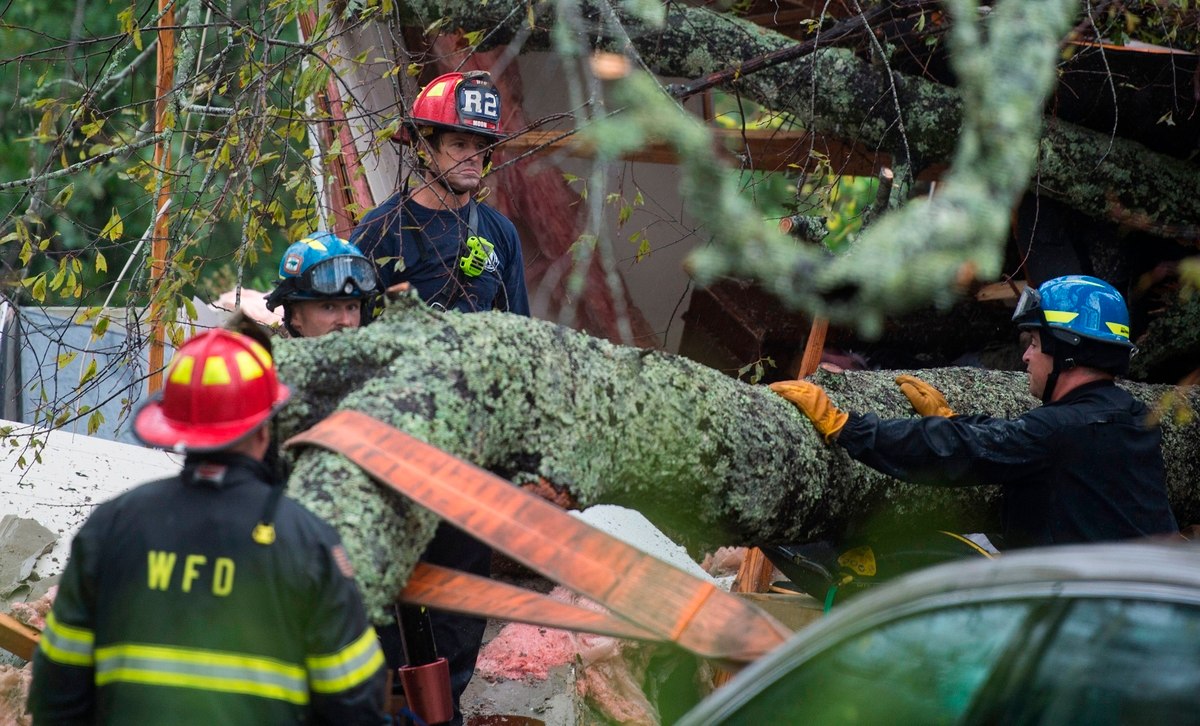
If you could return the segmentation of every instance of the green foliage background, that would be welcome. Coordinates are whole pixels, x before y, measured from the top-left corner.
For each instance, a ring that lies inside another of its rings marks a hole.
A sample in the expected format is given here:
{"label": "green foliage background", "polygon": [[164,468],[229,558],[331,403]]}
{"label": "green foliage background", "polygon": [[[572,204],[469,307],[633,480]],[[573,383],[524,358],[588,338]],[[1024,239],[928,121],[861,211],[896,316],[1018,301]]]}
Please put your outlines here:
{"label": "green foliage background", "polygon": [[[4,181],[39,178],[37,182],[0,191],[5,294],[20,301],[72,306],[149,305],[149,242],[137,247],[152,222],[157,188],[164,177],[153,166],[153,144],[127,150],[153,132],[157,3],[49,3],[15,0],[6,7],[0,34],[0,162]],[[259,6],[236,3],[226,19],[209,13],[176,34],[184,58],[191,45],[193,67],[175,69],[181,98],[222,113],[197,113],[185,107],[174,109],[171,149],[170,261],[159,300],[170,313],[195,294],[205,298],[233,286],[240,272],[242,284],[264,290],[272,284],[279,255],[288,241],[316,225],[303,117],[305,52],[289,45],[298,43],[296,12],[307,4],[275,8],[273,24],[258,16]],[[64,175],[61,171],[107,154],[112,158]],[[175,19],[178,27],[196,19],[186,4]],[[136,248],[139,256],[119,281],[118,276]]]}

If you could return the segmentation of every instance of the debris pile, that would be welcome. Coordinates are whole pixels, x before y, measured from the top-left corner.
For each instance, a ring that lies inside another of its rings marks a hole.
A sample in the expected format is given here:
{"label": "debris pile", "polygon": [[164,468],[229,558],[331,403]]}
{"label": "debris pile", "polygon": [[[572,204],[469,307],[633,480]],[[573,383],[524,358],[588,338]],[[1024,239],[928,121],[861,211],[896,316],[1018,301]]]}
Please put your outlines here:
{"label": "debris pile", "polygon": [[9,665],[0,665],[0,726],[30,726],[32,719],[25,709],[32,675],[32,662],[22,667],[17,667]]}

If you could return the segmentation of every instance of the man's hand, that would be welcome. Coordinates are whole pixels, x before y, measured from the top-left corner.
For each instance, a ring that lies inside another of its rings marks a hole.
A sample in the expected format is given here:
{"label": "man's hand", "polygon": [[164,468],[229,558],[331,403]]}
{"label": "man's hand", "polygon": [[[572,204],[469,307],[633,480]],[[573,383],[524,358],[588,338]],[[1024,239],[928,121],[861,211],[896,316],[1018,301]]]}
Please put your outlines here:
{"label": "man's hand", "polygon": [[908,375],[900,375],[895,378],[895,382],[899,385],[900,389],[910,401],[915,411],[923,416],[936,416],[949,417],[955,415],[954,411],[950,408],[941,392],[933,386],[919,378]]}
{"label": "man's hand", "polygon": [[770,384],[769,388],[792,403],[811,420],[815,428],[828,442],[837,437],[849,418],[849,414],[840,410],[833,405],[825,392],[820,386],[805,380],[790,380]]}
{"label": "man's hand", "polygon": [[400,296],[409,292],[411,288],[410,282],[405,281],[405,282],[396,283],[385,290],[385,294],[389,300],[396,300],[400,298]]}

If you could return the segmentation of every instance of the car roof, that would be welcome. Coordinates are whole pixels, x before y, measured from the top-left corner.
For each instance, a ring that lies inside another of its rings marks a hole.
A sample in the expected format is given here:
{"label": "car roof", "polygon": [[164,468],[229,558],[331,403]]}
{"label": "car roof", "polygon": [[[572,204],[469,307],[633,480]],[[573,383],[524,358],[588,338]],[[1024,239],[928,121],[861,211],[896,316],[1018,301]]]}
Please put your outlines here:
{"label": "car roof", "polygon": [[924,610],[998,599],[1076,597],[1115,597],[1180,601],[1200,605],[1200,543],[1140,541],[1111,544],[1068,545],[1011,551],[993,559],[975,557],[926,568],[877,587],[836,608],[751,665],[684,716],[679,725],[713,723],[816,652],[831,644],[883,622]]}

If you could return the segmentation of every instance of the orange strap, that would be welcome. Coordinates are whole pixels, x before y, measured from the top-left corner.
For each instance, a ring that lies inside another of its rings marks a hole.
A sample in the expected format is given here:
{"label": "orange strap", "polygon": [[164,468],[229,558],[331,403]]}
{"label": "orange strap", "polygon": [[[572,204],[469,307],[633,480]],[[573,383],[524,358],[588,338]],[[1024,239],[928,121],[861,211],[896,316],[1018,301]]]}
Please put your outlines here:
{"label": "orange strap", "polygon": [[814,318],[801,360],[795,378],[805,378],[816,371],[820,362],[828,329],[828,319],[819,316]]}
{"label": "orange strap", "polygon": [[642,640],[657,640],[653,633],[625,620],[607,613],[569,604],[529,590],[488,578],[430,564],[418,562],[399,598],[405,603],[479,616],[523,622],[546,627],[577,630],[603,635]]}
{"label": "orange strap", "polygon": [[[331,415],[312,428],[291,438],[284,446],[315,445],[340,453],[382,484],[397,491],[522,564],[600,604],[649,635],[648,639],[673,642],[703,657],[735,663],[750,662],[780,644],[791,633],[783,625],[751,603],[723,591],[577,519],[551,503],[514,487],[511,483],[360,412],[345,409]],[[422,581],[416,585],[428,592],[437,589]],[[591,624],[570,627],[587,631]]]}

